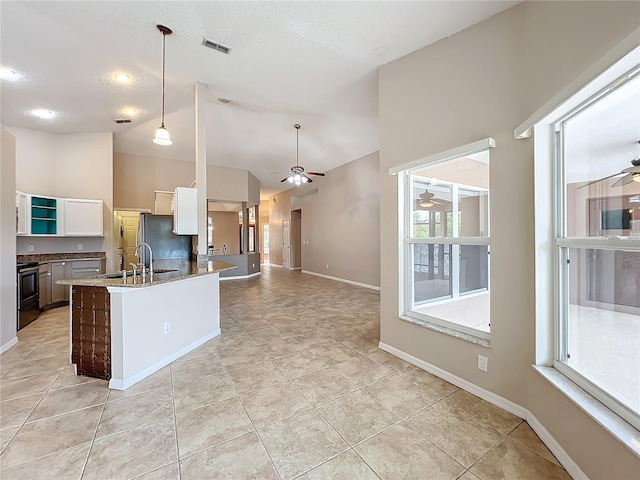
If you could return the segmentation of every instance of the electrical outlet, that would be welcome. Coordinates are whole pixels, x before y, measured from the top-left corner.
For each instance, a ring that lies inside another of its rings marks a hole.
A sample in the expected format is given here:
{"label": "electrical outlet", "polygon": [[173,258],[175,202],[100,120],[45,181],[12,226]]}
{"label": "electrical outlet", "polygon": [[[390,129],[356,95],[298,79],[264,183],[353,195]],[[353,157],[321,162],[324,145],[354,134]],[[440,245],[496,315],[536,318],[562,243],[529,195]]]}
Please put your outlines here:
{"label": "electrical outlet", "polygon": [[478,361],[477,368],[485,372],[488,372],[488,358],[482,355],[478,355]]}
{"label": "electrical outlet", "polygon": [[255,268],[255,263],[253,263],[252,266],[252,268]]}
{"label": "electrical outlet", "polygon": [[326,269],[330,268],[329,267],[328,263],[327,265],[326,263]]}
{"label": "electrical outlet", "polygon": [[28,245],[28,252],[34,252],[34,245]]}
{"label": "electrical outlet", "polygon": [[83,244],[82,243],[78,243],[77,245],[77,249],[80,250],[84,249],[83,248]]}
{"label": "electrical outlet", "polygon": [[166,334],[170,333],[170,322],[165,322],[164,325],[164,334]]}

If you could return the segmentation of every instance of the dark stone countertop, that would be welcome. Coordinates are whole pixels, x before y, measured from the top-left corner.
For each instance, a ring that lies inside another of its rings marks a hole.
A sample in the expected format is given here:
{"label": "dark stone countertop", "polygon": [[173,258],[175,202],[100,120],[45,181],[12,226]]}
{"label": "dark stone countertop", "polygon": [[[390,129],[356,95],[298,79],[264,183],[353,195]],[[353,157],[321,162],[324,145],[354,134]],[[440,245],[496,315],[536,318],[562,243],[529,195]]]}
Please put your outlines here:
{"label": "dark stone countertop", "polygon": [[17,263],[28,262],[34,262],[43,263],[61,261],[101,259],[106,258],[106,252],[73,252],[71,253],[50,253],[28,254],[21,254],[17,255]]}

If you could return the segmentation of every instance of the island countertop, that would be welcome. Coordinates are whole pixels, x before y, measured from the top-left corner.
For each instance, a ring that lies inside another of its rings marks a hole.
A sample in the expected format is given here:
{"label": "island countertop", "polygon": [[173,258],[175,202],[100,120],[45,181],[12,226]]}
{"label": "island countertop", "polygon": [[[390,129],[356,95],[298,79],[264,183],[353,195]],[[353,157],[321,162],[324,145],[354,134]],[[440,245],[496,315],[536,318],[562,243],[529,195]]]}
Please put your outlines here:
{"label": "island countertop", "polygon": [[173,282],[199,276],[212,274],[237,268],[237,266],[221,261],[211,261],[199,262],[183,260],[156,260],[154,264],[154,274],[143,277],[139,271],[135,278],[130,270],[124,282],[122,272],[74,279],[66,279],[58,280],[56,284],[104,287],[114,287],[141,288]]}

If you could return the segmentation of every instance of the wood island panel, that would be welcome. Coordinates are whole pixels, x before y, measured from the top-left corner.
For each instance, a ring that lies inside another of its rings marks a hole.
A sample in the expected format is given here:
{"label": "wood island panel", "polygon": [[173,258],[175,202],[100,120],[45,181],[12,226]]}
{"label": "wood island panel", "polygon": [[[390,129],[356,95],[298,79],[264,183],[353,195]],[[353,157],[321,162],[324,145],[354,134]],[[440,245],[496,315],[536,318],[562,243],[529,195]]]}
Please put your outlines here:
{"label": "wood island panel", "polygon": [[72,289],[71,336],[71,361],[77,366],[77,375],[84,375],[108,380],[111,379],[111,326],[110,295],[107,289],[103,287],[85,286],[74,285]]}

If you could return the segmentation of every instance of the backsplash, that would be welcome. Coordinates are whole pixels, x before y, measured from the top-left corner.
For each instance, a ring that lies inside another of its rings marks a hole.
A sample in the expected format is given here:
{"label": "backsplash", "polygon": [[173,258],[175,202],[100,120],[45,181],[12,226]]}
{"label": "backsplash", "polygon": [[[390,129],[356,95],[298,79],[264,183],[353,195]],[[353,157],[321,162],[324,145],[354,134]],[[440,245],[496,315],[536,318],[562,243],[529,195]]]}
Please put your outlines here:
{"label": "backsplash", "polygon": [[[24,236],[16,236],[16,253],[19,255],[42,254],[49,253],[76,253],[104,251],[104,237],[93,238],[89,237],[46,237]],[[83,248],[78,248],[79,243]],[[30,246],[34,247],[30,250]]]}

